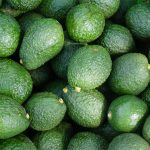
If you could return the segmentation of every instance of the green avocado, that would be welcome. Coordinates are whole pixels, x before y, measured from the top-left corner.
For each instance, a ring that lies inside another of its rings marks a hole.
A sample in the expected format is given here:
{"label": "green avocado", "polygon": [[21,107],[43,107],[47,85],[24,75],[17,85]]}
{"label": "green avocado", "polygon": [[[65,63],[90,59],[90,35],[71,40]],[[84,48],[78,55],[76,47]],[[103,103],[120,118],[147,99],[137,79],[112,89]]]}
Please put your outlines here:
{"label": "green avocado", "polygon": [[102,35],[98,40],[98,44],[102,45],[103,47],[107,48],[110,54],[113,55],[121,54],[133,51],[135,47],[134,39],[133,39],[132,35],[129,30],[125,27],[120,25],[115,24],[111,24],[107,26],[104,31]]}
{"label": "green avocado", "polygon": [[42,93],[37,93],[32,96],[29,100],[26,105],[26,109],[30,116],[30,120],[31,120],[30,126],[34,129],[38,131],[42,131],[49,130],[53,128],[59,124],[61,122],[65,115],[66,110],[66,106],[63,100],[57,96],[51,93],[45,92],[40,92]]}
{"label": "green avocado", "polygon": [[38,150],[66,150],[67,147],[73,131],[72,126],[70,123],[62,122],[62,123],[58,125],[58,126],[53,129],[43,132],[37,134],[34,138],[34,142]]}
{"label": "green avocado", "polygon": [[76,5],[77,1],[78,0],[62,0],[64,1],[60,0],[43,0],[39,7],[39,11],[45,16],[50,18],[54,18],[58,20],[59,21],[63,21],[65,19],[68,12],[72,7]]}
{"label": "green avocado", "polygon": [[95,4],[90,3],[92,4],[84,3],[86,4],[80,4],[74,7],[68,12],[66,20],[66,27],[69,35],[74,41],[84,43],[91,42],[97,39],[102,33],[104,29],[105,23],[105,19],[103,14],[100,10],[98,6]]}
{"label": "green avocado", "polygon": [[68,68],[68,81],[71,86],[75,87],[79,87],[86,90],[93,89],[103,84],[109,76],[111,71],[112,63],[110,56],[107,50],[104,48],[100,46],[96,45],[87,45],[89,46],[85,46],[77,50],[76,52],[70,60]]}
{"label": "green avocado", "polygon": [[18,135],[16,136],[8,139],[2,140],[0,140],[0,150],[37,150],[35,146],[29,138],[24,135]]}
{"label": "green avocado", "polygon": [[20,54],[20,58],[23,65],[29,70],[33,70],[38,68],[44,64],[58,54],[61,50],[63,46],[64,42],[64,35],[62,27],[59,22],[53,19],[47,18],[46,19],[42,19],[38,20],[29,27],[25,33],[22,44],[21,43]]}
{"label": "green avocado", "polygon": [[128,11],[126,15],[126,22],[127,26],[131,31],[133,35],[137,38],[141,40],[150,40],[150,14],[149,16],[150,12],[150,4],[135,4],[137,5],[133,5]]}
{"label": "green avocado", "polygon": [[[0,139],[6,139],[12,137],[21,133],[27,129],[29,125],[29,115],[26,113],[24,108],[17,102],[11,98],[7,96],[1,95],[0,96],[0,128]],[[0,145],[1,146],[1,143]],[[1,150],[1,147],[0,148]]]}
{"label": "green avocado", "polygon": [[38,7],[38,5],[43,1],[41,0],[6,0],[12,7],[16,9],[21,10],[27,11],[32,10]]}
{"label": "green avocado", "polygon": [[150,150],[150,147],[148,143],[140,136],[136,134],[132,133],[126,133],[122,134],[113,139],[111,143],[109,145],[108,150]]}
{"label": "green avocado", "polygon": [[27,13],[26,13],[19,18],[19,23],[21,27],[22,32],[25,33],[25,32],[29,27],[31,25],[36,21],[41,19],[44,18],[42,15],[35,12],[29,12]]}
{"label": "green avocado", "polygon": [[79,0],[79,3],[96,3],[102,11],[105,17],[105,18],[109,18],[115,14],[115,13],[118,9],[120,4],[120,0]]}
{"label": "green avocado", "polygon": [[32,80],[30,75],[21,65],[14,61],[10,59],[0,59],[0,79],[1,77],[0,84],[0,93],[11,97],[17,101],[21,104],[30,96],[32,89]]}
{"label": "green avocado", "polygon": [[142,132],[143,134],[144,139],[145,137],[145,141],[146,139],[149,143],[150,145],[150,116],[148,116],[144,124]]}
{"label": "green avocado", "polygon": [[119,57],[113,62],[113,66],[111,74],[109,80],[109,84],[113,92],[114,92],[121,95],[126,94],[130,94],[137,95],[141,93],[148,85],[149,81],[149,66],[147,58],[145,55],[138,53],[127,53],[129,54],[125,54]]}
{"label": "green avocado", "polygon": [[108,144],[105,139],[104,139],[100,136],[91,132],[80,132],[76,134],[71,140],[68,146],[67,150],[107,150]]}
{"label": "green avocado", "polygon": [[97,90],[85,91],[79,89],[75,89],[69,86],[67,86],[67,87],[63,89],[63,98],[67,106],[68,115],[72,118],[71,119],[81,126],[89,128],[95,128],[102,124],[106,111],[106,102],[105,98],[102,93],[98,92]]}
{"label": "green avocado", "polygon": [[1,34],[0,39],[0,57],[7,57],[11,55],[15,52],[17,48],[19,43],[20,33],[20,27],[18,23],[14,18],[10,16],[0,12],[0,36]]}
{"label": "green avocado", "polygon": [[143,121],[144,118],[148,111],[148,107],[144,101],[143,101],[139,98],[135,96],[131,95],[125,95],[117,98],[113,101],[112,102],[109,107],[108,114],[108,120],[110,124],[116,131],[125,132],[131,132],[136,131]]}

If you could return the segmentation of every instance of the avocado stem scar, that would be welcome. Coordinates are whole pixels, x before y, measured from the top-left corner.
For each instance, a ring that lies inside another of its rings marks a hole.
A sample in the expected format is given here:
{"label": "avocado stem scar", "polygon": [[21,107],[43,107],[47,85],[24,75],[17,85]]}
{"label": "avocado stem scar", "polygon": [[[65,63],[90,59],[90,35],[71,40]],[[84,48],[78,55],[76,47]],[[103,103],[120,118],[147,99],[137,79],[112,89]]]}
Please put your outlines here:
{"label": "avocado stem scar", "polygon": [[20,60],[20,64],[23,64],[23,62],[21,58]]}
{"label": "avocado stem scar", "polygon": [[28,119],[30,118],[30,117],[28,113],[26,115],[27,120]]}
{"label": "avocado stem scar", "polygon": [[68,92],[68,88],[66,86],[64,89],[63,87],[63,92],[66,93]]}
{"label": "avocado stem scar", "polygon": [[150,64],[148,64],[148,70],[150,70]]}
{"label": "avocado stem scar", "polygon": [[64,102],[65,101],[61,98],[60,97],[59,101],[62,105]]}
{"label": "avocado stem scar", "polygon": [[77,92],[81,92],[81,88],[79,87],[75,87],[75,91]]}

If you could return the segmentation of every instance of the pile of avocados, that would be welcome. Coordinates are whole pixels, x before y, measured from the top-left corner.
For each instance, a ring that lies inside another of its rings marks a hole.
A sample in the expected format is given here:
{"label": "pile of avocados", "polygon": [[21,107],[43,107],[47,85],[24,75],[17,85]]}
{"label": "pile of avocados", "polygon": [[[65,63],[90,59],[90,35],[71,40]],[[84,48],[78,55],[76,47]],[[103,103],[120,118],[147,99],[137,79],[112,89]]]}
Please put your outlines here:
{"label": "pile of avocados", "polygon": [[0,0],[0,150],[150,150],[150,0]]}

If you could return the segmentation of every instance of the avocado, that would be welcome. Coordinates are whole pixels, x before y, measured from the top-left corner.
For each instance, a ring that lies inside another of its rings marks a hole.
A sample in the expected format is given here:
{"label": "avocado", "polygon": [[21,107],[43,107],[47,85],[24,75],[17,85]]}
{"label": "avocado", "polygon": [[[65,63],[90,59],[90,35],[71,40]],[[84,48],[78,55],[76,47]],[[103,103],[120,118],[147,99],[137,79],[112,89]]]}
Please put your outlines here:
{"label": "avocado", "polygon": [[55,56],[60,52],[63,46],[64,42],[64,35],[62,27],[59,22],[53,19],[47,18],[43,19],[38,20],[29,27],[25,33],[21,46],[20,51],[20,56],[21,62],[28,70],[32,70],[36,69],[40,67]]}
{"label": "avocado", "polygon": [[109,18],[115,14],[115,13],[118,9],[120,4],[120,0],[79,0],[79,3],[96,3],[102,11],[105,17],[105,18]]}
{"label": "avocado", "polygon": [[71,8],[77,4],[77,0],[62,0],[64,1],[60,0],[43,0],[39,7],[40,8],[38,8],[41,13],[42,14],[47,17],[56,19],[57,20],[62,22],[65,19],[68,12]]}
{"label": "avocado", "polygon": [[142,100],[146,102],[149,107],[150,107],[150,88],[149,85],[146,89],[146,91],[145,89],[141,96]]}
{"label": "avocado", "polygon": [[101,93],[96,90],[82,91],[84,90],[75,89],[70,86],[67,86],[67,87],[63,89],[63,98],[67,106],[68,115],[72,118],[71,119],[81,126],[89,128],[95,128],[99,126],[103,121],[105,115],[106,105],[106,101],[102,93]]}
{"label": "avocado", "polygon": [[103,14],[100,10],[98,6],[96,4],[92,4],[86,3],[84,4],[80,4],[74,7],[68,12],[66,20],[66,27],[69,35],[74,41],[84,43],[91,42],[97,39],[102,33],[104,29],[105,23],[105,19]]}
{"label": "avocado", "polygon": [[104,31],[102,35],[98,40],[98,44],[99,44],[108,49],[109,53],[112,55],[116,55],[125,53],[133,51],[135,47],[134,39],[133,39],[132,35],[129,30],[125,27],[120,25],[115,24],[111,24],[107,26]]}
{"label": "avocado", "polygon": [[107,150],[108,144],[105,139],[104,139],[99,135],[95,134],[91,132],[80,132],[76,134],[71,140],[68,146],[67,150]]}
{"label": "avocado", "polygon": [[17,17],[26,12],[26,11],[21,10],[17,10],[11,7],[9,3],[6,1],[4,1],[0,9],[0,12],[4,12],[2,13],[9,15],[13,17]]}
{"label": "avocado", "polygon": [[127,53],[129,54],[125,54],[119,57],[113,62],[113,66],[111,74],[109,80],[109,84],[113,92],[114,92],[121,95],[126,94],[138,95],[139,94],[148,86],[149,80],[149,67],[147,58],[145,55],[138,53]]}
{"label": "avocado", "polygon": [[42,15],[35,12],[30,12],[26,13],[19,18],[19,23],[21,27],[22,32],[25,33],[25,32],[29,27],[29,26],[35,22],[36,21],[40,19],[44,18]]}
{"label": "avocado", "polygon": [[41,92],[35,94],[30,98],[25,107],[27,112],[29,113],[30,117],[30,121],[31,121],[30,125],[34,130],[41,131],[49,130],[55,127],[61,122],[65,115],[66,110],[66,106],[63,100],[64,99],[59,98],[59,97],[52,93],[45,92]]}
{"label": "avocado", "polygon": [[32,10],[38,7],[38,5],[43,1],[41,0],[5,0],[15,9],[26,11]]}
{"label": "avocado", "polygon": [[16,136],[8,139],[2,140],[0,140],[0,150],[36,150],[36,147],[35,146],[29,138],[24,135],[18,135]]}
{"label": "avocado", "polygon": [[140,136],[136,134],[132,133],[126,133],[122,134],[113,139],[113,140],[109,145],[108,150],[149,150],[150,148],[149,144]]}
{"label": "avocado", "polygon": [[150,12],[150,4],[135,4],[137,5],[133,5],[128,11],[126,15],[126,22],[127,26],[131,31],[134,36],[138,39],[143,40],[150,40],[150,14],[149,16]]}
{"label": "avocado", "polygon": [[67,147],[73,131],[72,126],[71,124],[66,122],[62,122],[62,123],[58,125],[58,126],[53,129],[39,133],[34,137],[34,142],[38,150],[66,150]]}
{"label": "avocado", "polygon": [[148,141],[150,145],[150,116],[148,116],[144,124],[142,132],[143,133],[143,137],[144,137],[146,141],[147,139],[147,143]]}
{"label": "avocado", "polygon": [[0,93],[11,97],[17,101],[21,104],[28,98],[31,93],[32,89],[32,80],[30,75],[21,65],[14,61],[10,59],[2,59],[1,57],[0,62],[0,79],[1,77],[0,84]]}
{"label": "avocado", "polygon": [[62,97],[63,93],[63,87],[64,89],[67,84],[66,81],[57,79],[58,80],[54,80],[48,83],[45,88],[45,91],[51,92],[55,94],[60,97]]}
{"label": "avocado", "polygon": [[140,125],[143,121],[144,118],[148,111],[148,107],[144,101],[143,101],[139,98],[135,96],[131,95],[125,95],[117,98],[113,101],[112,102],[109,107],[108,114],[108,120],[110,124],[116,131],[125,132],[132,132],[137,130]]}
{"label": "avocado", "polygon": [[66,34],[64,46],[62,51],[53,59],[52,58],[51,65],[53,70],[57,76],[63,79],[67,79],[67,75],[68,65],[71,58],[77,50],[78,49],[83,46],[83,44],[75,42],[69,39],[67,35]]}
{"label": "avocado", "polygon": [[78,87],[82,89],[87,90],[93,89],[103,84],[109,76],[111,71],[112,63],[110,56],[107,50],[104,48],[98,45],[87,45],[89,46],[85,46],[77,50],[76,52],[70,60],[68,68],[68,81],[70,85],[74,87]]}
{"label": "avocado", "polygon": [[20,27],[18,23],[14,18],[10,16],[0,12],[0,36],[1,34],[0,39],[0,57],[7,57],[12,55],[16,50],[19,43],[20,33]]}
{"label": "avocado", "polygon": [[4,139],[12,137],[21,133],[28,128],[29,124],[29,115],[26,113],[24,108],[17,102],[13,99],[9,97],[4,95],[0,95],[0,115],[1,113],[0,120],[0,139]]}

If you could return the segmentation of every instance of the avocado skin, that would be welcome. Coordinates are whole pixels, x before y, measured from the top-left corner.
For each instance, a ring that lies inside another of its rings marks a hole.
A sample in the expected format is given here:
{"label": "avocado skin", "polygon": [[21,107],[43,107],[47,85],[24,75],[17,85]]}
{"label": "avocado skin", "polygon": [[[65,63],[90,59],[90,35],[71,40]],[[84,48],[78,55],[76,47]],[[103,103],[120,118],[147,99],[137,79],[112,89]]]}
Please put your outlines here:
{"label": "avocado skin", "polygon": [[146,102],[149,107],[150,107],[150,87],[148,86],[144,91],[141,96],[142,100]]}
{"label": "avocado skin", "polygon": [[108,19],[109,18],[115,14],[115,13],[118,9],[120,4],[120,0],[79,0],[79,3],[96,3],[102,11],[106,19],[107,18]]}
{"label": "avocado skin", "polygon": [[111,143],[109,145],[108,150],[149,150],[150,148],[149,144],[141,137],[138,135],[134,133],[126,133],[122,134],[113,139]]}
{"label": "avocado skin", "polygon": [[104,47],[108,49],[109,53],[112,55],[116,55],[125,53],[130,52],[134,50],[135,46],[134,40],[131,33],[130,32],[126,27],[120,25],[114,24],[110,24],[112,25],[108,25],[105,29],[102,35],[99,39],[99,42],[98,43]]}
{"label": "avocado skin", "polygon": [[142,132],[143,136],[145,139],[146,140],[148,140],[146,141],[150,143],[150,116],[148,116],[144,124]]}
{"label": "avocado skin", "polygon": [[116,131],[125,132],[133,132],[137,130],[138,128],[142,123],[145,118],[143,118],[147,115],[148,109],[148,107],[144,101],[143,101],[139,98],[135,96],[131,95],[125,95],[117,98],[110,104],[108,112],[108,120],[110,124]]}
{"label": "avocado skin", "polygon": [[29,70],[33,70],[38,68],[44,64],[58,54],[61,50],[63,46],[64,42],[64,36],[62,27],[59,22],[53,19],[45,18],[47,19],[42,19],[38,20],[29,27],[26,32],[24,36],[23,41],[21,45],[20,52],[20,58],[22,61],[24,66]]}
{"label": "avocado skin", "polygon": [[150,40],[150,14],[149,16],[150,12],[150,4],[135,4],[137,5],[133,5],[128,11],[126,15],[126,22],[127,26],[131,31],[134,36],[138,39],[143,40]]}
{"label": "avocado skin", "polygon": [[59,100],[58,96],[57,96],[52,93],[44,92],[40,92],[42,93],[37,93],[32,96],[27,103],[25,107],[30,116],[31,120],[30,126],[35,130],[40,131],[50,130],[51,129],[58,125],[61,122],[65,115],[66,110],[66,106],[65,103],[61,103]]}
{"label": "avocado skin", "polygon": [[12,17],[8,15],[4,14],[0,12],[0,36],[1,34],[0,39],[0,57],[7,57],[13,54],[16,50],[19,43],[20,33],[20,27],[17,21]]}
{"label": "avocado skin", "polygon": [[68,68],[68,80],[69,84],[73,87],[80,87],[81,89],[88,90],[93,89],[103,84],[106,80],[110,74],[112,65],[112,62],[109,54],[107,50],[104,48],[98,45],[87,45],[89,46],[85,46],[77,50],[76,52],[70,60]]}
{"label": "avocado skin", "polygon": [[36,150],[36,147],[35,146],[29,138],[24,135],[18,135],[16,136],[8,139],[2,140],[0,140],[0,149],[3,150],[22,150],[20,149],[25,150]]}
{"label": "avocado skin", "polygon": [[77,42],[86,43],[91,42],[97,39],[102,33],[104,29],[105,23],[105,19],[103,14],[100,10],[98,6],[95,4],[90,4],[86,3],[84,4],[80,4],[74,7],[68,12],[66,20],[66,27],[69,35],[71,39],[72,39]]}
{"label": "avocado skin", "polygon": [[0,96],[0,115],[1,113],[0,122],[0,139],[6,139],[12,137],[21,133],[27,129],[29,125],[29,120],[27,119],[25,109],[17,102],[11,98],[7,96],[1,95]]}
{"label": "avocado skin", "polygon": [[20,10],[28,11],[34,9],[38,7],[38,5],[43,1],[41,0],[7,0],[8,3],[14,8]]}
{"label": "avocado skin", "polygon": [[41,19],[44,18],[42,15],[35,12],[29,12],[27,13],[26,13],[19,18],[19,23],[21,27],[22,32],[25,33],[25,32],[29,27],[31,25],[36,21]]}
{"label": "avocado skin", "polygon": [[89,128],[93,128],[97,127],[102,123],[106,112],[105,113],[106,106],[106,102],[104,97],[101,93],[96,90],[86,91],[80,90],[82,91],[78,92],[76,90],[69,86],[67,86],[67,93],[63,93],[63,98],[67,106],[68,115],[72,118],[71,119],[81,126]]}
{"label": "avocado skin", "polygon": [[37,147],[38,150],[66,150],[67,147],[73,131],[72,126],[71,124],[66,122],[63,122],[58,125],[58,126],[53,129],[43,132],[37,134],[34,139],[34,142]]}
{"label": "avocado skin", "polygon": [[125,54],[119,57],[113,62],[113,66],[111,74],[109,80],[109,84],[113,92],[114,92],[121,95],[126,94],[138,95],[139,94],[148,86],[149,80],[148,61],[145,55],[138,53],[127,53],[129,54]]}
{"label": "avocado skin", "polygon": [[105,140],[106,139],[104,139],[100,136],[91,132],[80,132],[76,134],[71,140],[68,146],[67,150],[82,150],[86,149],[87,150],[107,150],[108,144]]}
{"label": "avocado skin", "polygon": [[40,13],[47,17],[56,19],[57,20],[62,22],[66,17],[67,14],[69,10],[77,4],[77,0],[62,0],[64,1],[60,0],[43,0],[38,9],[39,9]]}
{"label": "avocado skin", "polygon": [[0,80],[0,93],[11,97],[21,104],[28,98],[32,91],[32,87],[33,85],[32,80],[30,75],[21,65],[14,61],[10,59],[0,59],[0,76],[2,80]]}
{"label": "avocado skin", "polygon": [[65,43],[62,51],[51,61],[51,65],[53,70],[57,76],[61,78],[66,80],[67,79],[67,75],[68,65],[70,61],[70,60],[75,53],[79,48],[83,46],[83,44],[79,43],[77,43],[69,39],[68,36],[66,36],[65,41]]}

